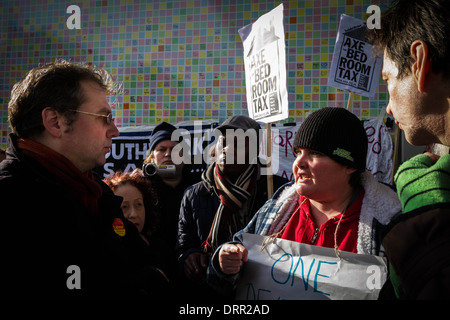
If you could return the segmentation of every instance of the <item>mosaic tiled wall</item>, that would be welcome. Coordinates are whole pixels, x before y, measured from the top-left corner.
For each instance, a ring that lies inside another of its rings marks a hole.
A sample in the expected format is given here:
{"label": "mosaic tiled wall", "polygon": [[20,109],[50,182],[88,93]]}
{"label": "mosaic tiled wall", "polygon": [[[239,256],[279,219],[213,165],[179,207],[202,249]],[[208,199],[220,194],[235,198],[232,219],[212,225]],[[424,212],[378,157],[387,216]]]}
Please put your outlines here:
{"label": "mosaic tiled wall", "polygon": [[[160,1],[104,0],[91,1],[25,0],[20,1],[2,0],[0,4],[0,147],[5,148],[9,129],[7,123],[7,105],[12,85],[24,76],[30,68],[61,58],[77,62],[86,62],[105,67],[116,80],[123,83],[123,94],[112,101],[117,125],[121,127],[153,125],[163,120],[172,123],[189,120],[214,119],[221,122],[233,114],[247,114],[241,40],[238,34],[238,29],[250,23],[279,4],[279,1],[265,0],[256,1],[208,0],[164,0]],[[361,19],[367,19],[366,8],[374,3],[384,10],[389,0],[300,0],[284,2],[289,102],[289,119],[283,122],[301,122],[308,111],[327,106],[347,106],[348,93],[327,86],[328,71],[331,63],[340,14],[346,14]],[[388,97],[385,85],[380,82],[376,96],[372,99],[356,95],[353,99],[353,112],[363,119],[376,117],[381,107],[386,107]],[[80,7],[81,29],[68,29],[66,22],[71,15],[65,11],[73,3]]]}

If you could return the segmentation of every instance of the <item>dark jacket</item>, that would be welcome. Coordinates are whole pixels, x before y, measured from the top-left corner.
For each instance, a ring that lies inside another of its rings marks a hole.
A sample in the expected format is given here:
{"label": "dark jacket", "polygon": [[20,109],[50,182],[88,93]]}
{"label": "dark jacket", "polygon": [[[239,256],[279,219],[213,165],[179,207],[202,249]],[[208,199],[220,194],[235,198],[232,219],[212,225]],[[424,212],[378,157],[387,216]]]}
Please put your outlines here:
{"label": "dark jacket", "polygon": [[404,299],[450,299],[450,188],[450,155],[443,155],[436,162],[424,153],[413,157],[400,165],[394,179],[398,195],[401,202],[403,213],[391,222],[382,242],[390,264],[392,286],[396,291],[397,297]]}
{"label": "dark jacket", "polygon": [[[181,204],[178,228],[178,235],[176,251],[181,267],[184,263],[184,259],[192,252],[200,252],[202,244],[207,238],[211,228],[215,214],[220,204],[220,200],[214,190],[213,182],[209,181],[204,177],[202,181],[188,188],[186,191]],[[244,205],[248,208],[247,223],[264,203],[268,200],[267,191],[267,176],[259,176],[255,189],[250,199]],[[274,174],[273,179],[273,187],[275,191],[288,180]]]}
{"label": "dark jacket", "polygon": [[178,221],[180,209],[180,205],[185,191],[188,187],[200,181],[200,178],[188,173],[188,166],[185,165],[183,172],[183,178],[179,185],[174,188],[168,185],[157,175],[149,177],[154,191],[157,197],[156,210],[158,213],[156,220],[155,235],[164,240],[171,251],[173,253],[175,247],[177,236]]}
{"label": "dark jacket", "polygon": [[394,270],[399,280],[398,295],[400,299],[450,299],[450,203],[442,203],[426,206],[400,215],[392,221],[383,239],[383,245],[391,266]]}
{"label": "dark jacket", "polygon": [[[34,160],[21,154],[16,148],[16,137],[11,133],[6,160],[0,163],[0,194],[2,198],[1,218],[4,229],[0,234],[2,246],[2,262],[0,267],[2,278],[2,293],[10,298],[122,298],[147,297],[161,292],[152,292],[153,288],[157,291],[164,287],[164,280],[152,265],[145,243],[139,235],[136,228],[124,217],[120,208],[122,198],[114,195],[107,185],[97,178],[98,183],[102,186],[103,193],[98,203],[98,214],[94,215],[76,199],[72,197],[67,187],[54,178]],[[113,224],[123,225],[124,229],[119,233]],[[81,284],[80,289],[71,289],[73,283]]]}

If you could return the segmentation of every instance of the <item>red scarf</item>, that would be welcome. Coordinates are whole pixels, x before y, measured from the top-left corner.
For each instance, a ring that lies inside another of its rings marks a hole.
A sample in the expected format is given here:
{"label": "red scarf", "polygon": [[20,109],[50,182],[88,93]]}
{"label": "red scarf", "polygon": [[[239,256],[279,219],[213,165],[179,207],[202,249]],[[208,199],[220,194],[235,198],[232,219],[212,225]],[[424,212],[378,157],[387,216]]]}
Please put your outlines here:
{"label": "red scarf", "polygon": [[71,190],[72,195],[82,203],[92,212],[96,215],[98,208],[98,201],[102,194],[102,187],[95,181],[91,170],[83,173],[69,160],[61,154],[46,146],[30,139],[24,139],[20,138],[17,143],[18,149],[25,155],[34,159],[47,170],[50,174],[61,182]]}

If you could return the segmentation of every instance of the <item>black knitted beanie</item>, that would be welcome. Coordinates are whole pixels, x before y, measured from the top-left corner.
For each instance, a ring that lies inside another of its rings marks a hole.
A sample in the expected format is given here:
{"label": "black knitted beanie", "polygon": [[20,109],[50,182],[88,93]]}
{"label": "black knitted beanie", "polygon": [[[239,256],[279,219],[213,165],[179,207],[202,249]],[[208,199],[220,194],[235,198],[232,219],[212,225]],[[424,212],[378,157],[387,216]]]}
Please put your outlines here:
{"label": "black knitted beanie", "polygon": [[312,113],[305,119],[296,133],[293,144],[294,153],[297,148],[301,148],[313,150],[321,152],[341,164],[358,169],[361,172],[365,170],[368,145],[368,139],[363,125],[357,116],[343,108],[335,107],[326,107]]}

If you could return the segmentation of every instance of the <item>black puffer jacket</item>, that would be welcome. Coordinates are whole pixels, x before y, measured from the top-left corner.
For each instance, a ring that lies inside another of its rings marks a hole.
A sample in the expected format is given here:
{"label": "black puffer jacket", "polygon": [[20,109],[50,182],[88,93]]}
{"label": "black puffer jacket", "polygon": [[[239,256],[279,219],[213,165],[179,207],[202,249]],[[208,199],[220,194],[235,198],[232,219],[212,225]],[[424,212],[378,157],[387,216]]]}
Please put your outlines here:
{"label": "black puffer jacket", "polygon": [[398,294],[400,299],[416,300],[429,299],[450,299],[450,203],[439,203],[420,208],[399,216],[391,222],[383,240],[383,244],[390,263],[399,278]]}

